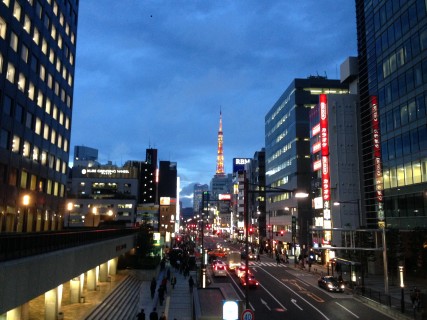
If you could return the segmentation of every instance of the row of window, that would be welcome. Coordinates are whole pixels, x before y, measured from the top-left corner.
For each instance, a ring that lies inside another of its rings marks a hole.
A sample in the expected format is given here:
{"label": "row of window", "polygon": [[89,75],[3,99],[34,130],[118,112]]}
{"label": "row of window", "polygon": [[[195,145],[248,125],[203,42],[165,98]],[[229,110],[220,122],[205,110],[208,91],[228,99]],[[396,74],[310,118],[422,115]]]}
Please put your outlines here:
{"label": "row of window", "polygon": [[389,132],[393,132],[394,130],[399,129],[403,126],[421,119],[425,118],[426,114],[427,95],[422,94],[418,96],[414,99],[410,99],[407,103],[404,103],[396,107],[389,111],[385,115],[381,114],[380,122],[381,124],[381,132],[383,135]]}
{"label": "row of window", "polygon": [[[401,8],[409,2],[408,0],[388,0],[375,12],[374,17],[374,23],[375,31],[377,32],[385,25],[399,12]],[[412,26],[416,25],[417,21],[422,19],[426,15],[427,1],[425,0],[416,0],[413,4],[408,7],[408,9],[403,12],[399,20],[402,27],[404,33]],[[373,3],[374,9],[378,4],[378,0],[374,0]]]}
{"label": "row of window", "polygon": [[6,166],[7,165],[0,164],[0,184],[7,184],[11,186],[18,187],[27,190],[36,191],[44,193],[55,196],[64,197],[65,190],[65,186],[58,182],[53,181],[49,179],[42,178],[24,171],[25,170],[19,171],[18,169]]}
{"label": "row of window", "polygon": [[379,88],[378,93],[379,105],[382,106],[388,105],[409,93],[424,84],[427,84],[427,60],[422,63],[417,64],[388,83],[383,86],[384,87]]}
{"label": "row of window", "polygon": [[[21,154],[25,158],[29,159],[42,165],[47,166],[52,169],[59,173],[66,174],[67,166],[67,162],[62,160],[54,155],[45,150],[41,150],[38,146],[32,144],[28,141],[24,140],[20,137],[16,135],[12,135],[9,131],[2,129],[0,131],[0,148],[7,150],[9,150],[14,153]],[[63,139],[58,138],[58,142]],[[67,143],[67,149],[68,147],[68,141]]]}
{"label": "row of window", "polygon": [[419,183],[423,183],[427,182],[427,159],[423,159],[383,169],[383,177],[384,189],[387,189],[411,185]]}
{"label": "row of window", "polygon": [[423,150],[427,150],[427,128],[425,124],[423,126],[404,133],[381,143],[382,153],[382,157],[383,161],[397,159],[403,156],[408,156]]}
{"label": "row of window", "polygon": [[408,217],[427,216],[427,203],[423,194],[424,193],[417,193],[415,194],[405,195],[401,195],[397,197],[385,198],[385,214],[387,218],[394,217]]}
{"label": "row of window", "polygon": [[[416,32],[413,36],[400,46],[388,56],[382,61],[384,62],[378,64],[377,76],[379,81],[383,80],[401,68],[406,64],[413,58],[417,58],[421,52],[427,49],[427,28],[425,28],[419,32]],[[378,53],[380,49],[376,48]]]}

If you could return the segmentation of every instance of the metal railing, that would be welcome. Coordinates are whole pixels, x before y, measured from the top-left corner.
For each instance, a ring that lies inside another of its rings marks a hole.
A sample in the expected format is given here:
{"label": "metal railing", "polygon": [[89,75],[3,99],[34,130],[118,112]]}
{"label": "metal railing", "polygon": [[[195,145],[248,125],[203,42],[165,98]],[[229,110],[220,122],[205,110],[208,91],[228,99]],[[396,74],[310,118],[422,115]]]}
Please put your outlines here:
{"label": "metal railing", "polygon": [[85,229],[81,230],[40,232],[28,233],[0,233],[0,262],[8,261],[46,253],[50,252],[79,246],[110,239],[117,238],[137,233],[139,229],[135,228],[124,228],[120,229],[93,229],[89,230]]}

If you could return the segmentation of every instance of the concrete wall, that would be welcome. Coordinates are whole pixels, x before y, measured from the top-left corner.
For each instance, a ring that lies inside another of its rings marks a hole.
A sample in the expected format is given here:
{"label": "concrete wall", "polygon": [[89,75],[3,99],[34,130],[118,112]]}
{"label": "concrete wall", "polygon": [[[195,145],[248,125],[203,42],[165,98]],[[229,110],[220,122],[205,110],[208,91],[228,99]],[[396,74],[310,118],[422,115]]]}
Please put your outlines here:
{"label": "concrete wall", "polygon": [[111,259],[119,256],[129,251],[134,247],[135,235],[130,235],[125,237],[114,239],[92,244],[22,259],[15,260],[0,264],[0,314],[19,306],[30,300],[87,271]]}

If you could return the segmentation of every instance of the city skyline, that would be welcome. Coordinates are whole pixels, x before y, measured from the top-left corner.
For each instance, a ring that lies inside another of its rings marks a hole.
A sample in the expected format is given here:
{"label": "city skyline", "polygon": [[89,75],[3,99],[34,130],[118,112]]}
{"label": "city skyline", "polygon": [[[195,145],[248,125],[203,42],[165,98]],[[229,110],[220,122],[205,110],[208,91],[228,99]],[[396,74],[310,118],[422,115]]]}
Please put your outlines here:
{"label": "city skyline", "polygon": [[98,149],[101,164],[110,161],[120,166],[127,160],[143,160],[148,147],[159,149],[159,160],[177,162],[184,197],[189,194],[194,183],[208,184],[215,173],[219,114],[222,109],[224,140],[224,170],[230,174],[233,157],[250,157],[264,146],[264,117],[293,79],[319,75],[334,79],[339,79],[339,65],[349,56],[356,56],[356,38],[355,5],[351,2],[341,4],[338,10],[326,10],[334,7],[335,1],[318,2],[312,1],[292,5],[280,2],[262,3],[255,1],[240,1],[220,4],[213,2],[165,2],[128,4],[108,1],[101,7],[97,3],[81,2],[79,10],[79,17],[71,146],[84,145]]}

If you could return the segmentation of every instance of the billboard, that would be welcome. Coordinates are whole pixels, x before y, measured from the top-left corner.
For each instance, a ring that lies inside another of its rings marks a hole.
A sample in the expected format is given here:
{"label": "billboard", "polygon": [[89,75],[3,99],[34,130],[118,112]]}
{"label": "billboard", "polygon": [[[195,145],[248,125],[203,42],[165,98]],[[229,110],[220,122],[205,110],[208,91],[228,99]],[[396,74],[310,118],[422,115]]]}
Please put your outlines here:
{"label": "billboard", "polygon": [[245,169],[245,165],[251,162],[251,159],[249,158],[233,158],[233,173],[239,172],[240,171],[244,171]]}

